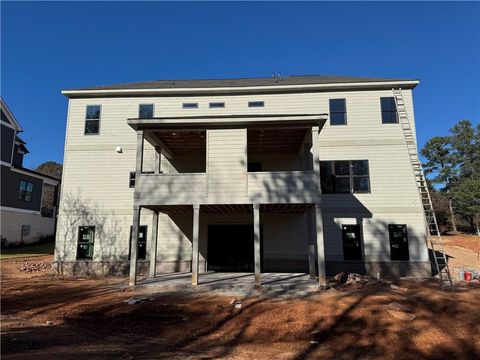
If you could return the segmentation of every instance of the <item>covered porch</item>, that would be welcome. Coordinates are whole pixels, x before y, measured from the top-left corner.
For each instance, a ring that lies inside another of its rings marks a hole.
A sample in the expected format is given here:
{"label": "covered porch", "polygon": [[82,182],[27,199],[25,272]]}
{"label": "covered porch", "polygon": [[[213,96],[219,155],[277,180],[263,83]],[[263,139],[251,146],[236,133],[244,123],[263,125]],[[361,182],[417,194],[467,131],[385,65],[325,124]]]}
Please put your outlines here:
{"label": "covered porch", "polygon": [[[295,204],[268,204],[164,205],[140,207],[136,213],[139,217],[142,208],[153,214],[152,232],[148,239],[149,257],[149,268],[145,278],[140,282],[137,276],[136,245],[132,236],[132,244],[130,270],[130,285],[149,284],[161,287],[184,287],[187,281],[189,286],[222,287],[252,286],[257,287],[280,285],[284,286],[325,285],[325,272],[323,242],[323,230],[320,206],[310,203],[299,203]],[[158,272],[157,257],[163,255],[156,250],[163,239],[159,238],[158,220],[161,213],[172,217],[181,216],[186,220],[191,216],[191,228],[188,232],[188,238],[191,242],[191,254],[190,271],[164,273]],[[280,248],[286,255],[282,260],[269,254],[278,252]],[[288,256],[289,252],[300,252],[304,255],[298,258]],[[218,237],[218,229],[227,228],[227,232]],[[132,231],[135,232],[135,219]],[[223,257],[225,262],[218,262]],[[247,259],[241,256],[247,254]]]}

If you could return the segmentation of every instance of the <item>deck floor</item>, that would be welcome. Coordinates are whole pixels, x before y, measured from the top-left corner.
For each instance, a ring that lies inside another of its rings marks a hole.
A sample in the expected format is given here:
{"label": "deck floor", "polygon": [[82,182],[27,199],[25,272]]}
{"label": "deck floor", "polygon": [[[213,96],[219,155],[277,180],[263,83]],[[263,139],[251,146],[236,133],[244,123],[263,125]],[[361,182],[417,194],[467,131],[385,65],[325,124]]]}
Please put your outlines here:
{"label": "deck floor", "polygon": [[[160,274],[154,279],[149,279],[143,280],[138,283],[139,286],[146,286],[156,288],[160,290],[178,290],[196,288],[204,290],[207,289],[248,289],[255,288],[254,273],[209,272],[199,274],[199,285],[192,288],[191,281],[191,272],[178,272],[176,273]],[[318,289],[318,281],[310,278],[309,274],[303,273],[261,273],[261,288],[303,289],[315,290]]]}

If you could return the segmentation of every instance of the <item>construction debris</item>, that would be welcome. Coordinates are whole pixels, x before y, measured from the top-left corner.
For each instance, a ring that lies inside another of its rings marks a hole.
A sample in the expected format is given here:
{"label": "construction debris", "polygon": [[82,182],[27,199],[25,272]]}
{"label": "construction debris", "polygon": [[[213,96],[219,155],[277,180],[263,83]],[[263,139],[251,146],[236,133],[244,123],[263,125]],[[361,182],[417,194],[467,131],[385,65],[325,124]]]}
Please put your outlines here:
{"label": "construction debris", "polygon": [[388,304],[388,308],[387,310],[389,314],[397,319],[407,321],[411,321],[415,319],[416,317],[407,306],[405,306],[397,302],[392,302]]}
{"label": "construction debris", "polygon": [[154,298],[144,297],[139,298],[133,297],[131,298],[123,301],[126,303],[130,305],[132,305],[144,302],[152,301],[153,299]]}
{"label": "construction debris", "polygon": [[391,289],[396,290],[403,291],[405,292],[409,290],[406,288],[399,287],[393,284],[390,285]]}
{"label": "construction debris", "polygon": [[21,272],[30,273],[48,270],[52,269],[51,268],[51,263],[47,262],[35,262],[25,261],[18,267],[18,271]]}
{"label": "construction debris", "polygon": [[355,273],[349,273],[346,282],[346,284],[352,285],[355,284],[366,284],[376,282],[376,279],[369,277],[371,276],[357,274]]}
{"label": "construction debris", "polygon": [[242,306],[242,301],[240,300],[236,300],[234,303],[234,308],[236,309],[240,309]]}
{"label": "construction debris", "polygon": [[342,272],[337,274],[334,276],[334,281],[340,284],[346,283],[346,282],[348,278],[348,274],[346,272]]}
{"label": "construction debris", "polygon": [[410,312],[410,309],[407,307],[397,302],[392,302],[388,304],[388,308],[392,310],[406,312]]}
{"label": "construction debris", "polygon": [[388,313],[393,317],[397,319],[407,321],[411,321],[415,319],[417,317],[412,313],[387,309]]}

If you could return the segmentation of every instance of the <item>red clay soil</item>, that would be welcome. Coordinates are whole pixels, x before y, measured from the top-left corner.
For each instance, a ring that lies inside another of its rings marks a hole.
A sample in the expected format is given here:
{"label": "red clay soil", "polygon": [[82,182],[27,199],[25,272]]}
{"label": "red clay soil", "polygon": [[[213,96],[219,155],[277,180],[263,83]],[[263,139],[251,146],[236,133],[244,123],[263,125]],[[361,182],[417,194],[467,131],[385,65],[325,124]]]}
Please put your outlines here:
{"label": "red clay soil", "polygon": [[[28,274],[16,270],[22,265],[22,260],[7,260],[2,262],[2,327],[1,347],[3,359],[196,359],[359,359],[480,359],[480,288],[477,282],[465,285],[452,292],[441,291],[435,283],[402,282],[397,284],[409,290],[392,290],[388,284],[356,286],[344,286],[318,294],[296,299],[267,299],[256,297],[244,299],[241,309],[235,309],[232,303],[234,297],[215,294],[181,295],[155,295],[151,301],[134,305],[123,303],[127,298],[145,295],[120,290],[123,279],[58,278],[52,275],[46,270]],[[408,306],[417,318],[412,321],[397,320],[387,312],[387,305],[393,301]],[[31,261],[49,261],[48,256]]]}
{"label": "red clay soil", "polygon": [[476,252],[480,252],[480,236],[467,234],[460,234],[456,235],[443,235],[442,237],[447,245],[454,246],[458,246]]}

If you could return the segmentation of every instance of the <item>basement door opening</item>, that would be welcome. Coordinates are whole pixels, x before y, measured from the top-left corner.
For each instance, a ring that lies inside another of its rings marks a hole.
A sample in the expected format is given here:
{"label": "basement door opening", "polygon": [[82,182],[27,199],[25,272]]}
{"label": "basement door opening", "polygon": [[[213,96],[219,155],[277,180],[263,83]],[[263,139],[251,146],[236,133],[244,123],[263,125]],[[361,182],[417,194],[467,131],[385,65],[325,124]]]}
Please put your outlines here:
{"label": "basement door opening", "polygon": [[[208,245],[207,245],[208,259],[207,266],[209,271],[240,272],[254,272],[254,242],[253,225],[249,224],[232,224],[226,225],[208,225]],[[260,244],[261,268],[263,268],[263,228],[261,225],[260,230]]]}

